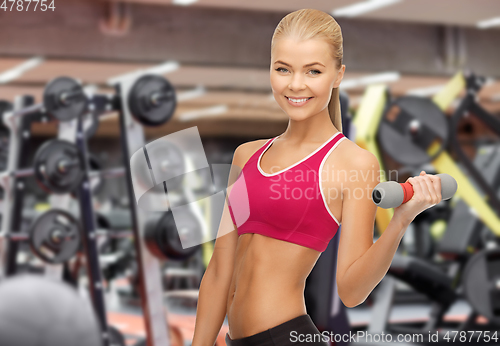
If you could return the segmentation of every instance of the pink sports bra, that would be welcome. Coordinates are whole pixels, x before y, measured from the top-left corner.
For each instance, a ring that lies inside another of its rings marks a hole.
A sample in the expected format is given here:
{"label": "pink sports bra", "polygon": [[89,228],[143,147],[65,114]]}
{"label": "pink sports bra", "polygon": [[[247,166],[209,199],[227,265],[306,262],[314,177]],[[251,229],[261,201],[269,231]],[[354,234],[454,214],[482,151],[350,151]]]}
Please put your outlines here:
{"label": "pink sports bra", "polygon": [[322,169],[328,155],[346,138],[340,131],[329,139],[313,152],[298,162],[284,169],[274,173],[265,173],[260,166],[262,155],[272,144],[278,136],[269,140],[249,158],[232,187],[228,200],[228,206],[233,223],[237,226],[238,234],[255,233],[304,246],[323,252],[339,228],[339,223],[328,207],[325,196],[320,187]]}

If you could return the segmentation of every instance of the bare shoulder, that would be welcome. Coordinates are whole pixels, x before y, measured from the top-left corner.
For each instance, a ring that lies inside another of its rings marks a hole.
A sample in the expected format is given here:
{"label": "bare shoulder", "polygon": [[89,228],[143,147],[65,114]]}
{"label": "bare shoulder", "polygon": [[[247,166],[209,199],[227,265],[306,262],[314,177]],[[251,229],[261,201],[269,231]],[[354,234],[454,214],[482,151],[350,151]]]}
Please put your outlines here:
{"label": "bare shoulder", "polygon": [[252,155],[266,143],[269,139],[262,139],[260,140],[250,141],[239,145],[235,150],[233,158],[233,164],[241,168],[245,165]]}
{"label": "bare shoulder", "polygon": [[378,161],[375,155],[369,151],[360,147],[354,142],[350,140],[346,137],[342,142],[337,149],[336,158],[329,157],[327,160],[327,164],[330,159],[331,162],[335,161],[337,167],[349,169],[361,169],[365,170],[378,169]]}
{"label": "bare shoulder", "polygon": [[[346,188],[354,184],[368,183],[364,179],[370,179],[369,185],[371,186],[379,182],[380,168],[379,163],[375,155],[369,151],[360,147],[354,142],[346,138],[339,145],[325,161],[325,166],[323,169],[323,173],[326,178],[322,182],[329,188]],[[332,172],[327,174],[324,172]]]}

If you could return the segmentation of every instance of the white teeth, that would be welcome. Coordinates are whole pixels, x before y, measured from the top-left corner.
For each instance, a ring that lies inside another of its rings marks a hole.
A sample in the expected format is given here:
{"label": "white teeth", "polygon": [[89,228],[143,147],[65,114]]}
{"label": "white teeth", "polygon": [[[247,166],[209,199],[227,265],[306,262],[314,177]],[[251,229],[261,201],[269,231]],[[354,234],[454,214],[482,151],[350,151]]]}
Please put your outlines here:
{"label": "white teeth", "polygon": [[288,98],[288,100],[289,100],[296,103],[304,102],[308,100],[308,98],[300,99],[294,99]]}

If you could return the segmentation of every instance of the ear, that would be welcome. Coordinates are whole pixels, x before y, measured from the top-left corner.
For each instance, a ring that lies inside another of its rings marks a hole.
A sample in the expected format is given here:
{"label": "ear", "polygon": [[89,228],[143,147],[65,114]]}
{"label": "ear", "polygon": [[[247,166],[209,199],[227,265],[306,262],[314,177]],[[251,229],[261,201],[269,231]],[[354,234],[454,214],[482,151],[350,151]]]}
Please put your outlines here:
{"label": "ear", "polygon": [[343,78],[345,70],[345,65],[341,65],[343,66],[340,68],[334,83],[333,88],[338,88]]}

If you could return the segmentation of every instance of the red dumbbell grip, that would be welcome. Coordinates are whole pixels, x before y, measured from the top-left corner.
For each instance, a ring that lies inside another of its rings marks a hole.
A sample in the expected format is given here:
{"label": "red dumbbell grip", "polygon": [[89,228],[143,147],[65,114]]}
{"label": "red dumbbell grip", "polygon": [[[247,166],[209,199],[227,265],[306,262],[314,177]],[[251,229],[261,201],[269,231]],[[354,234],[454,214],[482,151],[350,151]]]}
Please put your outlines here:
{"label": "red dumbbell grip", "polygon": [[404,198],[402,204],[403,204],[410,200],[412,197],[414,193],[414,191],[412,185],[408,182],[404,182],[406,183],[400,183],[401,186],[403,190],[404,196]]}

